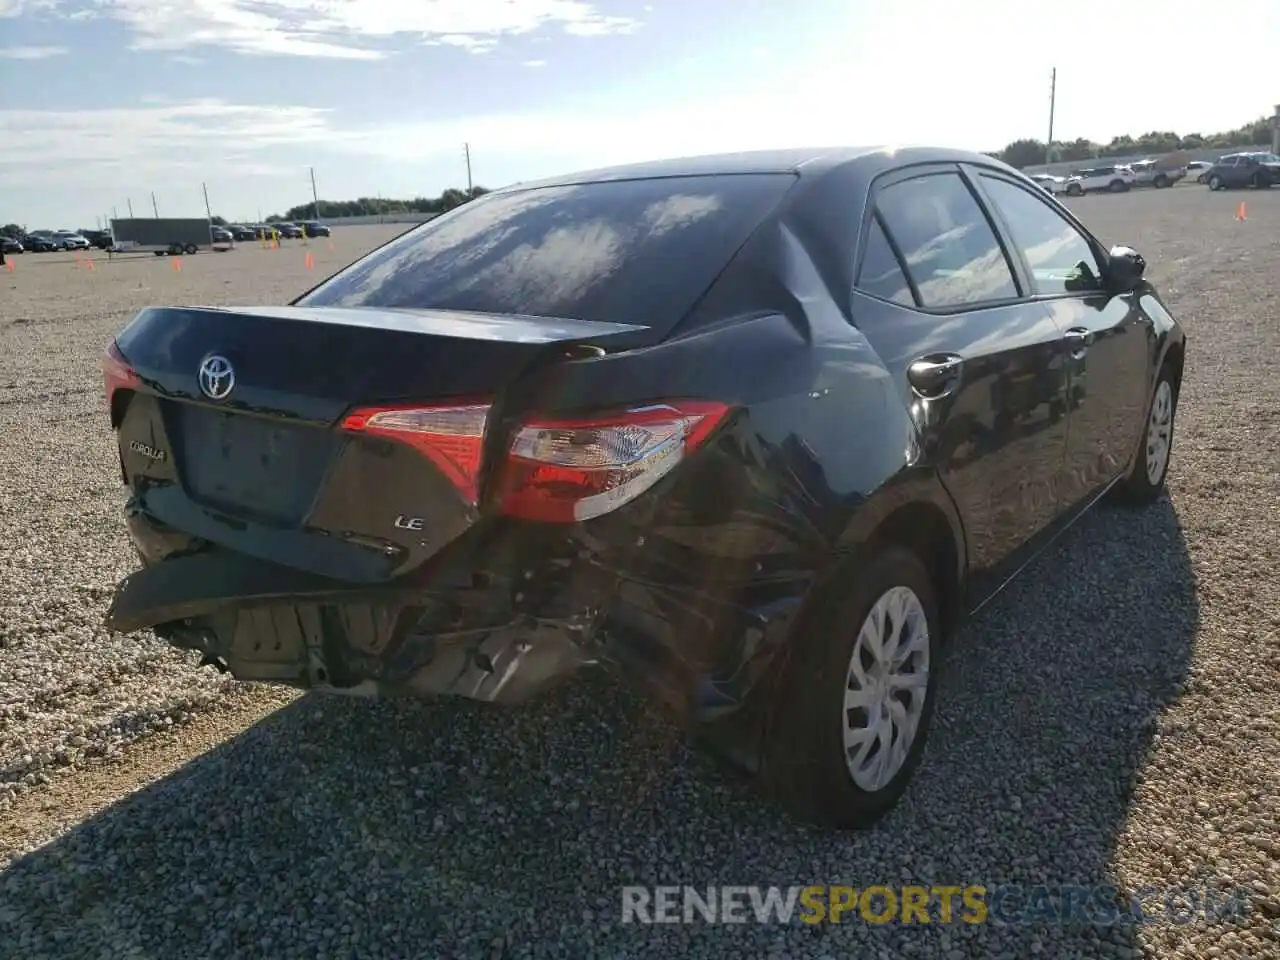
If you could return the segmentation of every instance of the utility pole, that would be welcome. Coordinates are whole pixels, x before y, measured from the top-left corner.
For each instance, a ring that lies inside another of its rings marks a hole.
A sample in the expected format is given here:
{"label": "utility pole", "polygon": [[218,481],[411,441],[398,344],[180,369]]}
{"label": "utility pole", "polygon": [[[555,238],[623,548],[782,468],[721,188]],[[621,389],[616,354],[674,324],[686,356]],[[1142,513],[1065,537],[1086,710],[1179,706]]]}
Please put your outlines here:
{"label": "utility pole", "polygon": [[127,198],[127,205],[130,219],[134,218],[134,212],[132,207],[131,198]]}
{"label": "utility pole", "polygon": [[207,190],[207,185],[202,182],[202,189],[204,201],[206,208],[206,212],[209,219],[212,220],[211,208],[210,205]]}
{"label": "utility pole", "polygon": [[473,190],[472,174],[471,157],[469,147],[469,143],[464,143],[464,152],[466,165],[467,179],[467,192],[469,199]]}
{"label": "utility pole", "polygon": [[320,215],[314,170],[314,166],[310,168],[310,177],[313,195],[314,211],[314,218],[319,222]]}
{"label": "utility pole", "polygon": [[153,206],[153,211],[154,215],[158,220],[158,208],[154,192],[151,193],[151,198]]}
{"label": "utility pole", "polygon": [[1051,70],[1051,81],[1048,140],[1046,144],[1046,164],[1052,163],[1052,150],[1054,123],[1054,118],[1056,102],[1056,67]]}

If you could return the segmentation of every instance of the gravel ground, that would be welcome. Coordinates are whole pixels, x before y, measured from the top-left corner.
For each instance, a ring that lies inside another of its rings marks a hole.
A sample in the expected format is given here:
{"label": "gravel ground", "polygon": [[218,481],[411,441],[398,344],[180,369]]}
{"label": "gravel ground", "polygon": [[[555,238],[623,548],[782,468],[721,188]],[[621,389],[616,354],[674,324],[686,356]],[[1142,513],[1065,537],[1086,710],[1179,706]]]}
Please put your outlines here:
{"label": "gravel ground", "polygon": [[[0,277],[0,473],[0,864],[0,953],[15,956],[722,957],[1280,957],[1280,834],[1277,771],[1280,724],[1280,381],[1274,367],[1280,336],[1280,195],[1182,190],[1081,198],[1072,205],[1104,239],[1138,246],[1191,339],[1168,500],[1137,514],[1107,508],[1086,519],[954,642],[926,764],[904,804],[872,832],[840,837],[790,825],[685,745],[679,735],[608,678],[592,677],[525,711],[501,711],[465,703],[377,703],[308,697],[230,684],[145,636],[110,638],[99,626],[111,586],[131,562],[117,513],[122,498],[99,394],[96,357],[108,336],[145,302],[278,302],[310,283],[299,248],[189,258],[179,274],[159,260],[101,265],[94,271],[31,256]],[[1247,889],[1251,909],[1240,924],[1058,925],[621,925],[620,887],[630,884],[918,883],[1107,884],[1131,891]],[[317,274],[386,238],[374,229],[349,228],[315,250]],[[1249,203],[1246,223],[1232,219],[1241,198]]]}

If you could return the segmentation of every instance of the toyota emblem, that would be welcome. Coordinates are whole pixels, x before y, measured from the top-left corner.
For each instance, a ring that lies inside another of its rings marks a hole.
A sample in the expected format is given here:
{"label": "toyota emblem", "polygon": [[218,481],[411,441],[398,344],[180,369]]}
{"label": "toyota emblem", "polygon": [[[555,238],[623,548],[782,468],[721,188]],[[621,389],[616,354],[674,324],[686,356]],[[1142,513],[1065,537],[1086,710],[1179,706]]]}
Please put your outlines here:
{"label": "toyota emblem", "polygon": [[235,385],[235,373],[230,361],[219,355],[213,355],[205,359],[199,367],[198,378],[201,391],[209,398],[215,400],[225,399],[232,391]]}

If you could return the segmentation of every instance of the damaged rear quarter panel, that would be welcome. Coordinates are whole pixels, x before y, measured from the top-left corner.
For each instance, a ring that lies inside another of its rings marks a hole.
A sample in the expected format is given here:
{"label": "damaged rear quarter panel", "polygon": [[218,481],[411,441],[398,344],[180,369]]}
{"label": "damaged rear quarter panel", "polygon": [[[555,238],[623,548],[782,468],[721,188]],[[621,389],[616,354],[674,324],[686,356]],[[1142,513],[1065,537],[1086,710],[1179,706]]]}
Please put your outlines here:
{"label": "damaged rear quarter panel", "polygon": [[[617,573],[617,583],[603,622],[603,654],[682,714],[706,721],[734,714],[773,667],[815,582],[829,572],[854,537],[869,529],[879,491],[910,475],[918,454],[915,430],[883,365],[830,293],[829,280],[808,256],[802,238],[782,225],[738,262],[750,278],[724,278],[731,294],[709,296],[702,306],[707,316],[729,316],[659,346],[583,360],[528,383],[516,406],[569,413],[576,397],[590,397],[594,407],[626,406],[645,399],[714,399],[736,407],[725,427],[691,460],[634,503],[586,527],[600,564]],[[775,310],[731,313],[747,303],[775,305]]]}

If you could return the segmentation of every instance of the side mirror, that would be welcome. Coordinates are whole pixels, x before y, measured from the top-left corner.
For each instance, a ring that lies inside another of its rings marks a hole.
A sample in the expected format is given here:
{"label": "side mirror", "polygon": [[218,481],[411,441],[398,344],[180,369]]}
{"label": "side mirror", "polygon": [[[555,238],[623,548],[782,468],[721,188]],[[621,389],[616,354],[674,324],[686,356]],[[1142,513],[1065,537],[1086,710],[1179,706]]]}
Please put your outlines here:
{"label": "side mirror", "polygon": [[1146,265],[1145,259],[1135,250],[1126,246],[1113,246],[1109,252],[1107,267],[1107,281],[1112,288],[1121,292],[1132,290],[1141,280],[1144,274]]}

